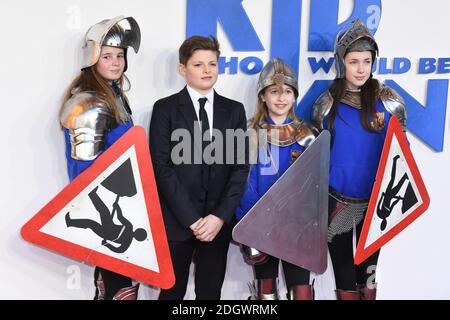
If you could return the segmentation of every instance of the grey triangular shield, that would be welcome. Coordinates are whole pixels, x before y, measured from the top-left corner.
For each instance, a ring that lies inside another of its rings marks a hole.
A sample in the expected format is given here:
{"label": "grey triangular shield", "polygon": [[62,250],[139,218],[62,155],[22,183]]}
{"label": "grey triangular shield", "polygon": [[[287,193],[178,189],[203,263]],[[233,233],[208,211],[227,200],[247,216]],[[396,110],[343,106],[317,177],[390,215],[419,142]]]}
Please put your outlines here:
{"label": "grey triangular shield", "polygon": [[320,274],[326,270],[327,264],[328,193],[330,136],[329,131],[323,131],[315,140],[239,222],[233,229],[233,239],[238,242],[257,249],[270,255]]}

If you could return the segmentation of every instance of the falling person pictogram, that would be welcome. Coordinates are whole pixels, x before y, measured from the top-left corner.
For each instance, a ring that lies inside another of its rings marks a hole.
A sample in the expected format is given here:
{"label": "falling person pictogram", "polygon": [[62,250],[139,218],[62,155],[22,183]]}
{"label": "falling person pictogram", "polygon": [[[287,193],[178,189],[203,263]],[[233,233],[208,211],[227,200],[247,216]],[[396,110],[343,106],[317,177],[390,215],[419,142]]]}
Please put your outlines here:
{"label": "falling person pictogram", "polygon": [[397,204],[402,200],[402,208],[401,210],[403,214],[417,202],[417,198],[415,195],[410,182],[409,182],[405,192],[402,197],[399,193],[405,182],[409,180],[407,173],[404,173],[396,185],[394,187],[394,183],[396,179],[397,167],[397,162],[400,157],[401,156],[397,155],[393,158],[393,162],[391,172],[391,178],[388,184],[386,190],[382,194],[377,204],[377,208],[376,212],[378,217],[382,220],[380,227],[381,232],[385,230],[387,225],[387,218],[391,215],[392,211]]}
{"label": "falling person pictogram", "polygon": [[[147,237],[147,232],[142,228],[134,228],[133,224],[125,217],[119,204],[119,200],[121,196],[133,197],[136,193],[136,187],[132,170],[130,158],[100,184],[117,195],[116,199],[112,206],[113,207],[111,212],[97,193],[98,186],[93,189],[88,195],[92,203],[98,212],[100,217],[100,223],[90,219],[75,219],[70,216],[70,212],[67,212],[65,219],[67,227],[72,227],[86,229],[90,229],[102,239],[101,244],[116,253],[123,253],[129,248],[133,240],[144,241]],[[117,224],[114,220],[115,215],[117,215],[117,221],[121,224]]]}

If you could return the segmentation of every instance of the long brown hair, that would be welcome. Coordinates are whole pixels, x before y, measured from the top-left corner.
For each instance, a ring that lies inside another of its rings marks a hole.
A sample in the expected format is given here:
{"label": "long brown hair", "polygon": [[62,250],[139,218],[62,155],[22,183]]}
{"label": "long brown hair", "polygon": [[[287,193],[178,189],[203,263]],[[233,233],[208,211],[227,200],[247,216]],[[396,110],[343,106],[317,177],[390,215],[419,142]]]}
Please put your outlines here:
{"label": "long brown hair", "polygon": [[[260,124],[263,123],[268,123],[269,116],[268,112],[268,108],[266,104],[263,100],[263,96],[265,92],[265,90],[269,87],[267,87],[263,90],[262,90],[258,96],[258,100],[255,112],[255,115],[250,120],[250,128],[257,130],[260,128]],[[297,116],[295,114],[295,101],[294,104],[289,111],[288,116],[291,120],[297,120]],[[290,87],[295,91],[294,87],[288,86]]]}
{"label": "long brown hair", "polygon": [[[60,114],[64,105],[72,96],[72,91],[76,88],[82,91],[94,91],[103,99],[107,102],[108,106],[113,114],[117,123],[120,123],[120,109],[116,102],[115,94],[109,81],[105,79],[99,74],[94,65],[93,66],[83,69],[79,75],[72,81],[65,93],[60,110]],[[124,96],[124,91],[128,91],[130,88],[130,83],[124,72],[121,77],[116,82],[120,90],[120,94],[123,99]],[[126,83],[126,89],[123,88]]]}
{"label": "long brown hair", "polygon": [[[370,132],[378,132],[370,126],[370,118],[375,116],[376,110],[376,101],[379,95],[380,86],[378,80],[374,79],[371,74],[369,79],[361,87],[361,104],[362,108],[361,113],[361,117],[360,119],[364,129]],[[328,128],[331,132],[334,126],[334,122],[337,115],[338,117],[337,106],[344,96],[347,88],[346,81],[345,79],[335,79],[331,86],[330,85],[329,90],[333,98],[333,104],[330,110],[328,118]]]}

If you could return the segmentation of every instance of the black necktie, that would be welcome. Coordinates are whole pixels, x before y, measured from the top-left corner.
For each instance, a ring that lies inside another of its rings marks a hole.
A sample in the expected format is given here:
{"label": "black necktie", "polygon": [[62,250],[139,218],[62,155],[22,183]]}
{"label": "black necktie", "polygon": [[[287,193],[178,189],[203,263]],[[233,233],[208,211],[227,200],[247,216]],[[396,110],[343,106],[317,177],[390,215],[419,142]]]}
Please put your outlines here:
{"label": "black necktie", "polygon": [[[207,99],[208,98],[200,98],[198,99],[200,107],[199,112],[199,119],[201,123],[202,133],[202,156],[204,157],[203,153],[206,147],[210,142],[209,135],[204,136],[205,132],[209,129],[209,124],[208,117],[206,111],[204,107],[206,103]],[[209,166],[205,163],[203,158],[202,165],[202,184],[204,189],[206,190],[208,189],[209,177]]]}
{"label": "black necktie", "polygon": [[202,136],[209,128],[209,123],[207,113],[204,107],[206,107],[205,106],[207,99],[208,98],[200,98],[198,99],[200,107],[199,112],[199,119],[201,123],[202,132]]}

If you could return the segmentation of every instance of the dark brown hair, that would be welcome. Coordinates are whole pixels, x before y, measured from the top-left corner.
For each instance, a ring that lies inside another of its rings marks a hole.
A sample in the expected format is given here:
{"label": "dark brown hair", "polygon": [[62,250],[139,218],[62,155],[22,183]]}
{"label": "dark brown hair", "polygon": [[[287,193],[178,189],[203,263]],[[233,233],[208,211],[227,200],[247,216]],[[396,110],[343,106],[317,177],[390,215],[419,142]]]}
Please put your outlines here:
{"label": "dark brown hair", "polygon": [[[361,104],[362,108],[361,117],[361,123],[364,129],[370,132],[377,132],[370,125],[370,117],[375,116],[376,110],[375,104],[377,99],[378,99],[380,87],[379,82],[373,78],[371,73],[369,78],[360,89],[361,89]],[[338,116],[337,111],[337,104],[341,101],[345,94],[347,88],[345,79],[335,79],[329,90],[333,98],[333,104],[330,111],[328,123],[328,128],[331,132],[333,130],[335,118]],[[361,50],[370,51],[372,56],[372,68],[376,57],[376,52],[368,49],[369,48],[375,48],[376,46],[371,39],[362,38],[354,42],[348,49],[343,58],[350,52],[356,51],[361,52]]]}
{"label": "dark brown hair", "polygon": [[179,49],[179,63],[185,65],[186,65],[188,61],[192,56],[196,50],[209,50],[217,53],[217,58],[220,56],[219,43],[216,38],[212,36],[208,37],[200,36],[191,36],[183,42]]}
{"label": "dark brown hair", "polygon": [[[370,117],[375,116],[376,110],[375,104],[379,94],[380,87],[379,83],[376,79],[372,79],[372,74],[363,86],[361,86],[361,104],[362,108],[361,113],[361,122],[365,130],[372,132],[377,132],[370,125]],[[335,79],[329,89],[334,101],[329,113],[328,122],[328,130],[333,131],[334,123],[336,116],[339,116],[337,112],[337,105],[342,99],[344,97],[346,88],[347,88],[345,79]]]}

